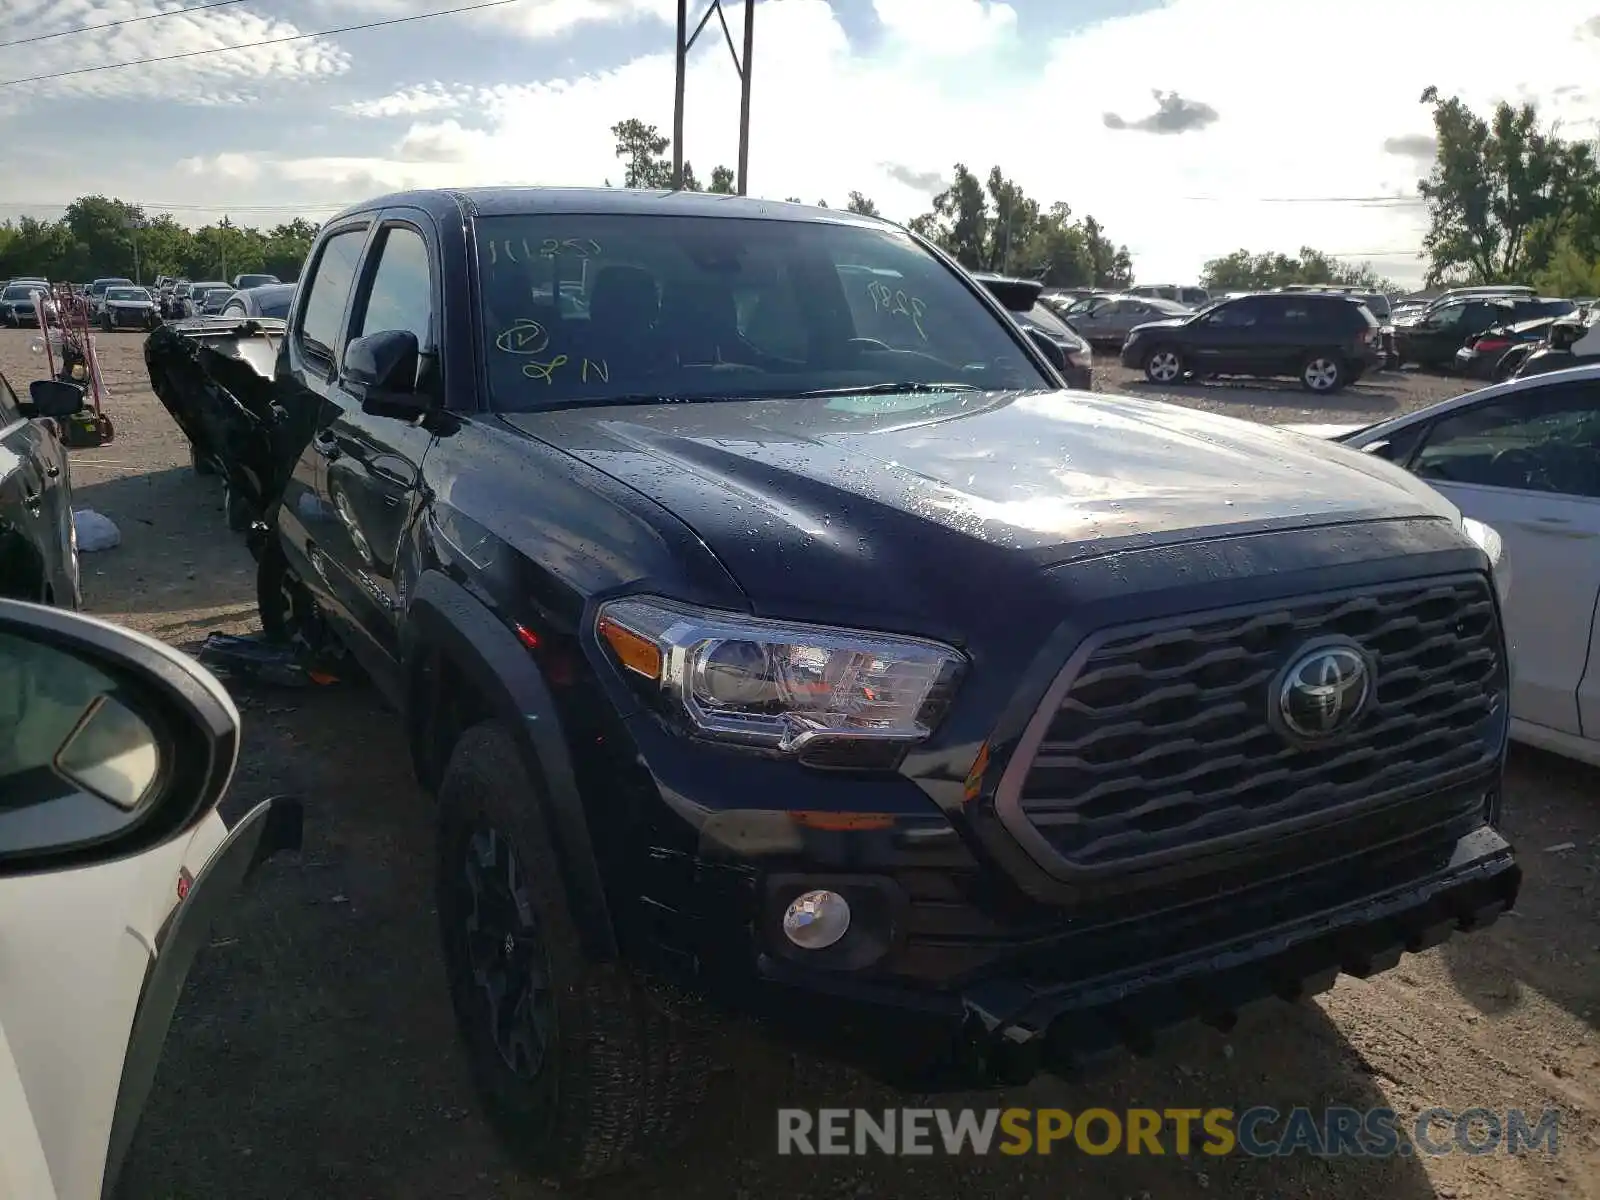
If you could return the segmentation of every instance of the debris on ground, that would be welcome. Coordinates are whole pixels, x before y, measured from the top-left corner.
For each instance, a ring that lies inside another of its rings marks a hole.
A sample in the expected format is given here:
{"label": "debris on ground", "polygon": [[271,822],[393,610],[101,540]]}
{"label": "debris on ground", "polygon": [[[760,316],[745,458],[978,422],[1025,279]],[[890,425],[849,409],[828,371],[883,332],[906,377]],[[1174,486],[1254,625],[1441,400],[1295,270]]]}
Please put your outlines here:
{"label": "debris on ground", "polygon": [[339,681],[332,674],[304,661],[301,651],[295,645],[272,642],[260,635],[234,635],[214,633],[206,638],[196,657],[211,670],[228,677],[288,687],[326,686]]}
{"label": "debris on ground", "polygon": [[108,517],[90,508],[74,510],[73,518],[79,553],[97,552],[117,547],[121,541],[121,534],[116,524]]}

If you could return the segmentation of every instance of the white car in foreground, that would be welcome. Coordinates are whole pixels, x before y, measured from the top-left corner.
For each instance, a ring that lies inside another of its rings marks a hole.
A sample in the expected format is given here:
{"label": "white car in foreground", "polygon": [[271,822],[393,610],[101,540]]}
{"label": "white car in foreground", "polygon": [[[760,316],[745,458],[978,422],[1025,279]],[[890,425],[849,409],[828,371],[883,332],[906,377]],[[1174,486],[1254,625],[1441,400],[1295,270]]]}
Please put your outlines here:
{"label": "white car in foreground", "polygon": [[216,811],[233,771],[238,746],[239,714],[221,685],[193,660],[144,636],[62,610],[0,599],[0,1200],[97,1200],[111,1193],[148,1096],[178,995],[212,920],[255,866],[278,849],[299,846],[300,808],[294,801],[268,799],[228,830]]}
{"label": "white car in foreground", "polygon": [[1519,741],[1600,766],[1600,627],[1596,620],[1600,596],[1600,366],[1588,366],[1511,380],[1370,426],[1294,425],[1295,432],[1337,440],[1402,466],[1448,497],[1466,517],[1485,523],[1500,534],[1510,583],[1504,616],[1512,657],[1512,736]]}

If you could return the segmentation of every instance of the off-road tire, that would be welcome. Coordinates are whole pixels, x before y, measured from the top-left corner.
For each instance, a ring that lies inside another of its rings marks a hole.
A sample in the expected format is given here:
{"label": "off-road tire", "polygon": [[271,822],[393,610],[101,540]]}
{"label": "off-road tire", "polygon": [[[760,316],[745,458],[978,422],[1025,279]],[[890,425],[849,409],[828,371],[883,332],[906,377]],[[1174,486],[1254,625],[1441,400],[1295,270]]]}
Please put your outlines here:
{"label": "off-road tire", "polygon": [[[627,1168],[683,1138],[704,1095],[709,1066],[707,1034],[667,1009],[626,966],[589,961],[580,945],[545,822],[542,786],[528,775],[509,733],[496,721],[472,726],[457,740],[439,789],[437,908],[451,998],[475,1083],[506,1146],[542,1179],[577,1181]],[[470,838],[485,827],[507,840],[517,860],[544,953],[554,1026],[541,1068],[530,1081],[511,1071],[494,1045],[467,948],[463,877]]]}
{"label": "off-road tire", "polygon": [[1333,352],[1315,352],[1306,356],[1300,367],[1299,378],[1303,388],[1319,395],[1329,395],[1342,390],[1351,380],[1351,374],[1344,360]]}
{"label": "off-road tire", "polygon": [[1143,369],[1148,381],[1159,386],[1170,386],[1182,383],[1188,370],[1182,354],[1176,347],[1169,345],[1157,345],[1146,355],[1143,364]]}

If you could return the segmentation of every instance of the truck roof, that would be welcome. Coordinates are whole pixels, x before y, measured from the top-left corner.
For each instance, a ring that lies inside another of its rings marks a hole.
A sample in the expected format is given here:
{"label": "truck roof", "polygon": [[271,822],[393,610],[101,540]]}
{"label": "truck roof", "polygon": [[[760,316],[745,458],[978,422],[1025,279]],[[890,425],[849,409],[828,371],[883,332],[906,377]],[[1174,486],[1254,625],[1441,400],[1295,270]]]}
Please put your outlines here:
{"label": "truck roof", "polygon": [[722,194],[609,188],[526,186],[452,189],[420,189],[379,196],[344,209],[336,218],[386,207],[415,207],[442,217],[458,212],[469,217],[530,214],[607,214],[622,213],[824,222],[895,228],[892,222],[839,209],[826,209],[807,205]]}

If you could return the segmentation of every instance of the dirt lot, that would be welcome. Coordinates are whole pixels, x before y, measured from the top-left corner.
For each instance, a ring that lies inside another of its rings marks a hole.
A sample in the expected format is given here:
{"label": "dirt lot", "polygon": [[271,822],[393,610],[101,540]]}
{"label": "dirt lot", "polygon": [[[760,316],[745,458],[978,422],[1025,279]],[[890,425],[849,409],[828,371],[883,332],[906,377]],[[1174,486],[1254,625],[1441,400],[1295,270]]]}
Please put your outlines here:
{"label": "dirt lot", "polygon": [[[905,1102],[843,1068],[792,1055],[745,1028],[727,1029],[725,1060],[698,1138],[651,1173],[589,1188],[598,1200],[899,1197],[1144,1198],[1433,1197],[1600,1197],[1600,774],[1543,755],[1516,753],[1507,810],[1529,876],[1520,909],[1486,934],[1453,942],[1368,983],[1346,979],[1314,1004],[1265,1006],[1228,1037],[1197,1030],[1150,1059],[1126,1061],[1088,1082],[1041,1081],[1001,1096],[943,1097],[938,1103],[1067,1107],[1352,1106],[1560,1109],[1560,1154],[1376,1160],[1089,1158],[1075,1152],[1025,1160],[783,1160],[773,1150],[777,1106],[878,1108]],[[121,1195],[127,1200],[416,1197],[529,1198],[548,1194],[513,1170],[480,1120],[452,1036],[431,911],[429,805],[411,783],[394,721],[365,691],[241,692],[248,739],[229,807],[237,810],[275,792],[294,791],[308,800],[307,849],[272,864],[196,966]],[[192,649],[208,631],[250,629],[254,620],[251,564],[241,544],[223,530],[220,488],[191,474],[183,441],[146,388],[137,334],[102,337],[119,437],[113,446],[74,455],[75,504],[109,514],[124,532],[121,547],[83,559],[89,609]],[[1380,374],[1326,403],[1278,387],[1210,385],[1173,390],[1176,402],[1266,421],[1372,421],[1460,391],[1451,380]],[[0,367],[19,385],[43,372],[23,333],[0,332]],[[1147,384],[1105,363],[1102,387],[1150,395]]]}

